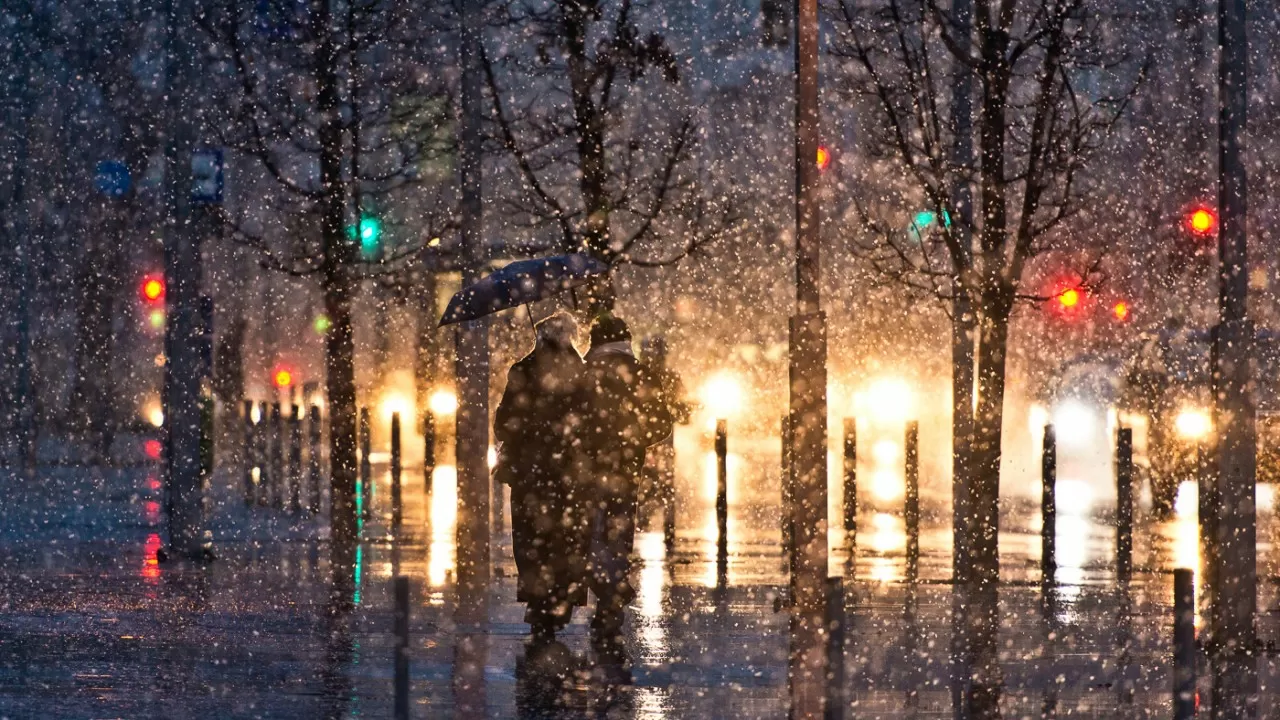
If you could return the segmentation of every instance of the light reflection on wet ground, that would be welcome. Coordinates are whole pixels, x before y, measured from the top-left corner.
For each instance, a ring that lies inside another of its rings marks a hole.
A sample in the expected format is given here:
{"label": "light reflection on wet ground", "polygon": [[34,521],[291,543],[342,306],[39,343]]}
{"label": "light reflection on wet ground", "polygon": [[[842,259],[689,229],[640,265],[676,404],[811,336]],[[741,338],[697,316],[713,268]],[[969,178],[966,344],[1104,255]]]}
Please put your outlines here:
{"label": "light reflection on wet ground", "polygon": [[[12,492],[0,510],[0,714],[9,718],[391,717],[390,577],[397,571],[413,577],[412,670],[414,717],[455,717],[460,703],[481,702],[488,717],[785,718],[787,617],[773,608],[786,579],[779,543],[775,460],[755,457],[749,447],[730,466],[732,515],[728,587],[717,589],[712,499],[682,484],[678,545],[668,558],[658,520],[637,538],[637,596],[627,628],[633,683],[618,689],[591,664],[584,612],[567,631],[566,688],[544,704],[535,691],[547,680],[525,659],[523,608],[516,604],[509,535],[500,544],[486,657],[472,698],[454,691],[455,668],[468,657],[452,630],[455,487],[452,468],[438,468],[429,499],[420,474],[405,473],[405,534],[394,549],[378,511],[364,530],[351,612],[334,612],[323,530],[311,520],[293,524],[276,510],[242,508],[231,477],[218,476],[213,523],[220,559],[205,570],[159,562],[161,509],[155,477],[142,468],[98,475],[62,469],[31,485],[5,479]],[[1040,717],[1046,702],[1055,702],[1059,716],[1093,718],[1167,715],[1171,567],[1196,560],[1194,520],[1145,527],[1135,546],[1138,571],[1126,591],[1115,586],[1109,559],[1114,551],[1114,529],[1087,507],[1063,507],[1058,518],[1059,601],[1050,623],[1040,613],[1038,513],[1011,501],[1002,523],[1002,658],[1008,691],[1006,717]],[[925,497],[919,584],[905,584],[905,530],[900,515],[882,507],[860,515],[855,579],[847,580],[849,613],[847,679],[856,718],[949,717],[948,667],[951,539],[948,506]],[[1275,587],[1268,581],[1262,594],[1262,637],[1274,639]],[[1259,552],[1265,577],[1273,576],[1269,522]],[[835,531],[831,569],[844,569],[843,534]],[[1262,665],[1269,686],[1276,675],[1269,654]],[[379,500],[390,496],[380,472]]]}

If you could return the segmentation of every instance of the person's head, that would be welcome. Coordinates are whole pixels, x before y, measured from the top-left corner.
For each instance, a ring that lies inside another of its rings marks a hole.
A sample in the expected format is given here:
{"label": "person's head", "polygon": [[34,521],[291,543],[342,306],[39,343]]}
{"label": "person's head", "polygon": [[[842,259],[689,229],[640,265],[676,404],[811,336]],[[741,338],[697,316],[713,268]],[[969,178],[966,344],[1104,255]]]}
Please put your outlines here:
{"label": "person's head", "polygon": [[627,325],[624,321],[612,315],[602,315],[595,320],[590,331],[591,347],[596,347],[607,344],[618,342],[630,343],[632,338],[631,334]]}
{"label": "person's head", "polygon": [[537,323],[535,328],[538,346],[549,346],[561,349],[572,349],[578,332],[577,322],[567,313],[558,312]]}

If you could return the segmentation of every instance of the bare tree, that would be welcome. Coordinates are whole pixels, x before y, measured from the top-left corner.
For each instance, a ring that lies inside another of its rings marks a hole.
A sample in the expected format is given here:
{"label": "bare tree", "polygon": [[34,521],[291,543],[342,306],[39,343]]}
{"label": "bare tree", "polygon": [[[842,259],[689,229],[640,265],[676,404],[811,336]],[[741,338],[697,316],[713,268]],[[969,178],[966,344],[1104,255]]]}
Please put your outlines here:
{"label": "bare tree", "polygon": [[[416,214],[398,219],[419,227],[425,218],[411,209],[422,207],[407,200],[393,206],[392,199],[428,194],[441,157],[451,152],[450,104],[437,66],[429,15],[410,3],[393,0],[299,1],[217,0],[202,24],[214,43],[214,67],[227,82],[222,142],[254,160],[279,189],[250,214],[225,218],[234,224],[239,238],[257,249],[265,266],[290,274],[317,277],[330,327],[325,334],[325,375],[330,424],[332,519],[335,538],[350,540],[355,535],[356,401],[352,307],[361,279],[393,270],[419,253],[423,242],[435,235],[431,226],[393,247],[379,236],[396,207]],[[271,223],[283,217],[301,218],[314,231],[283,239],[273,236]],[[335,573],[349,566],[352,558],[335,556]]]}
{"label": "bare tree", "polygon": [[514,228],[529,233],[566,252],[585,251],[612,263],[651,266],[675,263],[718,235],[730,223],[730,207],[722,195],[714,201],[698,176],[694,151],[700,137],[693,110],[680,79],[680,62],[661,33],[661,16],[655,7],[633,0],[556,0],[548,3],[510,0],[497,15],[499,51],[487,50],[485,68],[496,139],[510,160],[510,182],[498,190]]}
{"label": "bare tree", "polygon": [[[856,248],[876,270],[923,294],[973,311],[976,404],[967,467],[970,504],[968,654],[972,677],[964,697],[971,718],[998,718],[1001,681],[998,660],[998,527],[1001,438],[1010,319],[1017,300],[1042,296],[1022,288],[1029,261],[1040,254],[1070,247],[1063,223],[1081,214],[1095,184],[1085,171],[1104,138],[1122,115],[1140,73],[1123,53],[1109,53],[1098,32],[1105,13],[1088,0],[973,0],[973,39],[957,36],[957,20],[939,0],[837,0],[829,6],[838,24],[833,49],[852,88],[867,101],[866,173],[857,180],[852,202],[861,224],[869,229]],[[957,65],[971,72],[977,86],[975,166],[955,162],[947,70]],[[955,187],[974,186],[978,200],[973,217],[955,204]],[[1091,282],[1087,268],[1078,281]]]}

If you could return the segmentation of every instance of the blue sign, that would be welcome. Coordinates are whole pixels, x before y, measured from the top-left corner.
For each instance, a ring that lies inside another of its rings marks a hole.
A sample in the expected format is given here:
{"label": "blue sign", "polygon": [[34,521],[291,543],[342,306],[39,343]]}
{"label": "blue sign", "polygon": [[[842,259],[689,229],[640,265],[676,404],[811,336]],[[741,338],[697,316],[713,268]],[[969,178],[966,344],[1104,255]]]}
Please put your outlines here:
{"label": "blue sign", "polygon": [[95,188],[104,195],[113,199],[123,197],[129,190],[131,186],[131,178],[127,166],[122,162],[115,160],[103,160],[96,165]]}

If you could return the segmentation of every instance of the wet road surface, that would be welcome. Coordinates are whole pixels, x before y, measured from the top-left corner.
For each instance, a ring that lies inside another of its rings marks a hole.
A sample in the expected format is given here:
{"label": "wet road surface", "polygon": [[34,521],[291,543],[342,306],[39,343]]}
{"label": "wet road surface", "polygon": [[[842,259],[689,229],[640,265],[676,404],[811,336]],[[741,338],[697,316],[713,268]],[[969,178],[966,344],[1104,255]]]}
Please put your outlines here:
{"label": "wet road surface", "polygon": [[[391,578],[399,572],[411,577],[411,712],[414,717],[782,718],[786,716],[787,614],[776,610],[785,579],[778,525],[775,461],[747,454],[732,469],[728,584],[716,587],[714,512],[695,469],[681,486],[677,545],[668,556],[657,519],[637,539],[636,599],[630,611],[626,641],[632,664],[630,679],[594,666],[582,610],[563,637],[566,654],[527,659],[522,606],[516,604],[509,534],[496,544],[489,633],[477,642],[461,643],[451,624],[454,490],[451,468],[438,468],[430,498],[420,475],[405,471],[405,525],[398,543],[388,538],[386,467],[376,467],[375,512],[363,532],[350,602],[333,600],[323,522],[241,504],[236,472],[219,473],[211,493],[211,526],[219,559],[205,568],[161,561],[162,499],[154,467],[102,471],[51,468],[30,484],[8,476],[0,517],[0,718],[391,718],[393,656]],[[1043,613],[1039,579],[1039,520],[1036,508],[1010,501],[1002,521],[1001,655],[1006,687],[1005,717],[1164,717],[1170,715],[1171,568],[1195,561],[1195,521],[1137,525],[1134,578],[1118,587],[1111,563],[1115,531],[1104,511],[1059,507],[1058,527],[1059,584],[1052,614]],[[832,571],[846,573],[848,718],[950,718],[948,659],[951,597],[949,506],[925,495],[919,581],[907,583],[901,513],[869,510],[860,515],[856,573],[848,574],[840,532],[833,535]],[[1270,516],[1260,536],[1261,638],[1275,642],[1277,602]],[[1275,656],[1267,652],[1260,663],[1265,688],[1275,687]],[[479,662],[484,670],[471,684],[455,682],[459,667]],[[1263,716],[1280,715],[1280,699],[1264,692]],[[562,692],[547,692],[554,670],[564,674]]]}

